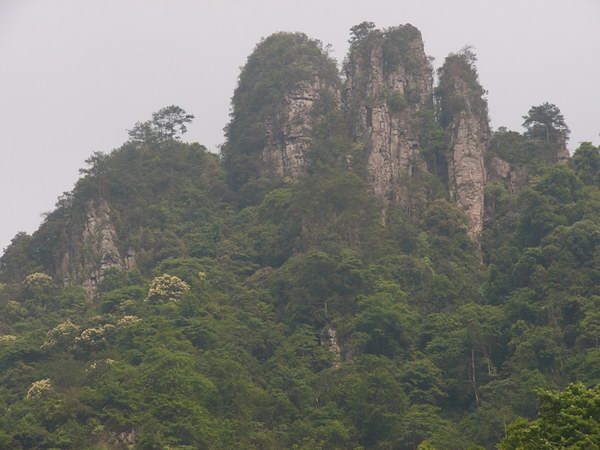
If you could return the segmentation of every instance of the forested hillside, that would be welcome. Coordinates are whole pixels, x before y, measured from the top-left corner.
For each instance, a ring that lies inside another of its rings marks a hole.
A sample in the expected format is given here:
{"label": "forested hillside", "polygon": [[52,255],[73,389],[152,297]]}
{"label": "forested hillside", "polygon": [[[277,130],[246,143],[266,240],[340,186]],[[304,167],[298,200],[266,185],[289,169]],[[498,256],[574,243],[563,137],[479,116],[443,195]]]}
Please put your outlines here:
{"label": "forested hillside", "polygon": [[344,78],[320,43],[302,34],[278,33],[260,42],[242,70],[221,156],[180,139],[193,116],[175,106],[164,108],[147,121],[134,124],[128,141],[110,153],[92,153],[73,191],[63,194],[35,234],[18,233],[0,259],[0,448],[13,449],[437,449],[600,448],[600,256],[600,148],[582,142],[571,157],[566,150],[569,129],[558,107],[548,102],[524,112],[524,131],[489,130],[485,91],[478,82],[475,54],[468,48],[449,56],[440,69],[436,87],[418,30],[410,25],[381,30],[366,22],[353,28]]}

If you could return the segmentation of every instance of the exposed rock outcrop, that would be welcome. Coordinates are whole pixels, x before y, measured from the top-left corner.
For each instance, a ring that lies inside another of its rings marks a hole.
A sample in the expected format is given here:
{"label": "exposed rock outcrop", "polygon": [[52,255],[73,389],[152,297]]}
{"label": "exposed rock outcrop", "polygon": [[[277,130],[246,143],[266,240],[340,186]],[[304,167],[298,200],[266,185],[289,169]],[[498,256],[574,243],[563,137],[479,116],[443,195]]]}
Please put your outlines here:
{"label": "exposed rock outcrop", "polygon": [[324,329],[321,335],[320,342],[322,346],[328,348],[334,355],[334,360],[333,367],[339,367],[341,362],[342,357],[342,353],[341,348],[339,344],[337,336],[337,332],[335,328],[329,326]]}
{"label": "exposed rock outcrop", "polygon": [[85,218],[83,226],[83,230],[79,236],[74,235],[70,237],[69,249],[63,253],[60,269],[65,283],[78,281],[82,283],[90,297],[94,296],[98,285],[102,280],[107,270],[114,267],[122,269],[129,269],[135,265],[135,252],[129,250],[123,256],[117,245],[117,233],[113,222],[110,216],[110,208],[107,201],[101,200],[87,202],[85,210]]}
{"label": "exposed rock outcrop", "polygon": [[484,165],[484,154],[491,136],[487,111],[487,103],[483,96],[485,92],[479,83],[474,63],[475,56],[467,50],[461,53],[449,55],[440,71],[440,84],[437,90],[441,108],[441,120],[448,133],[448,187],[450,195],[465,213],[468,223],[468,233],[472,240],[477,242],[483,228],[484,216],[484,194],[486,178],[486,171]]}
{"label": "exposed rock outcrop", "polygon": [[489,139],[489,129],[487,122],[483,122],[465,110],[457,115],[450,126],[450,149],[448,159],[449,181],[449,190],[451,195],[466,214],[469,228],[468,232],[471,239],[477,239],[481,234],[483,227],[485,176],[483,157],[486,145]]}
{"label": "exposed rock outcrop", "polygon": [[424,163],[419,153],[420,146],[418,113],[432,108],[432,69],[424,50],[421,34],[414,26],[409,24],[384,30],[371,30],[352,44],[346,68],[346,113],[355,138],[364,145],[368,180],[371,190],[389,202],[406,205],[406,181],[416,170],[424,169]]}
{"label": "exposed rock outcrop", "polygon": [[[309,38],[301,33],[275,33],[259,43],[243,68],[232,101],[231,121],[226,128],[227,141],[222,150],[231,188],[238,191],[255,183],[285,177],[293,181],[304,173],[308,163],[308,154],[313,143],[313,126],[317,117],[316,105],[324,115],[328,109],[340,110],[340,79],[336,63],[327,55],[320,42]],[[329,100],[324,112],[321,107],[325,99]]]}
{"label": "exposed rock outcrop", "polygon": [[303,174],[308,163],[307,156],[313,141],[312,131],[314,118],[314,107],[324,93],[331,96],[334,100],[336,108],[340,108],[340,97],[339,90],[330,83],[320,78],[318,74],[314,74],[311,80],[302,81],[290,92],[284,95],[283,104],[283,111],[280,115],[267,117],[266,121],[267,139],[262,155],[264,166],[271,175],[282,177],[290,177],[293,181]]}
{"label": "exposed rock outcrop", "polygon": [[528,182],[528,175],[526,170],[522,168],[509,163],[498,157],[493,157],[487,168],[487,183],[502,182],[511,194],[519,191],[525,187]]}

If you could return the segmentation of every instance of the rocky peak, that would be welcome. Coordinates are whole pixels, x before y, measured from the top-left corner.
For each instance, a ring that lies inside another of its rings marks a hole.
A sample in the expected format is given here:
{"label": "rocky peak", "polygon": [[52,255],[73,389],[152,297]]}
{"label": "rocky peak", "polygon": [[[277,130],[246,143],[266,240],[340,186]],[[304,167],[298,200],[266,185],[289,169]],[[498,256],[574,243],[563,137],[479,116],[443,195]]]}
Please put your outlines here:
{"label": "rocky peak", "polygon": [[223,148],[224,163],[227,168],[232,188],[239,189],[255,180],[289,177],[292,181],[303,174],[308,163],[308,154],[313,142],[312,134],[315,117],[315,106],[325,97],[334,99],[328,104],[331,109],[340,110],[340,81],[336,63],[329,57],[319,41],[314,40],[301,33],[277,33],[261,41],[250,56],[239,77],[239,83],[232,99],[231,123],[226,127],[227,141]]}
{"label": "rocky peak", "polygon": [[439,72],[440,83],[436,92],[440,103],[440,118],[448,133],[448,186],[450,195],[463,210],[468,220],[468,235],[477,242],[483,228],[484,216],[484,193],[486,178],[486,171],[484,165],[484,154],[491,136],[487,111],[487,102],[483,97],[485,92],[479,83],[477,73],[474,65],[475,55],[467,49],[459,53],[449,55]]}
{"label": "rocky peak", "polygon": [[391,203],[402,204],[406,202],[405,181],[417,170],[425,167],[420,153],[418,113],[432,108],[432,95],[433,85],[432,70],[425,52],[421,34],[414,26],[408,24],[383,30],[371,29],[354,38],[346,65],[345,110],[355,139],[364,145],[368,180],[371,190]]}
{"label": "rocky peak", "polygon": [[336,108],[340,108],[340,96],[337,88],[315,74],[311,79],[302,81],[289,92],[283,95],[283,106],[281,115],[268,116],[265,120],[265,125],[267,137],[265,146],[262,152],[262,160],[264,169],[270,176],[287,177],[294,181],[303,174],[308,163],[307,157],[313,141],[313,133],[314,107],[324,93],[332,95],[335,101]]}

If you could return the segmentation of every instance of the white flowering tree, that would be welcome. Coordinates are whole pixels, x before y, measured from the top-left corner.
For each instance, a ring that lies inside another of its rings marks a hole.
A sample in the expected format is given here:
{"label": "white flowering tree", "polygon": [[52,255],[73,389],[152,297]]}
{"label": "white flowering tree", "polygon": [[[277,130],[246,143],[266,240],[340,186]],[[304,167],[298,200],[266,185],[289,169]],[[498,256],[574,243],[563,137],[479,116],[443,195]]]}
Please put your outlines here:
{"label": "white flowering tree", "polygon": [[51,380],[49,379],[43,379],[33,382],[27,392],[26,397],[28,399],[41,398],[46,396],[53,392],[53,388]]}
{"label": "white flowering tree", "polygon": [[152,282],[145,301],[149,303],[154,304],[169,302],[179,302],[184,294],[186,292],[190,290],[190,286],[180,278],[176,276],[165,274],[161,276],[155,277]]}
{"label": "white flowering tree", "polygon": [[51,277],[44,273],[37,272],[29,275],[23,280],[23,290],[26,298],[41,300],[46,300],[50,297],[55,286]]}
{"label": "white flowering tree", "polygon": [[66,348],[72,345],[80,330],[80,328],[69,320],[67,320],[48,331],[46,340],[43,345],[43,347],[50,348]]}
{"label": "white flowering tree", "polygon": [[90,351],[97,351],[102,349],[107,345],[108,341],[114,333],[116,329],[115,325],[109,324],[105,324],[100,326],[84,329],[79,336],[75,338],[74,343],[76,350],[86,353]]}

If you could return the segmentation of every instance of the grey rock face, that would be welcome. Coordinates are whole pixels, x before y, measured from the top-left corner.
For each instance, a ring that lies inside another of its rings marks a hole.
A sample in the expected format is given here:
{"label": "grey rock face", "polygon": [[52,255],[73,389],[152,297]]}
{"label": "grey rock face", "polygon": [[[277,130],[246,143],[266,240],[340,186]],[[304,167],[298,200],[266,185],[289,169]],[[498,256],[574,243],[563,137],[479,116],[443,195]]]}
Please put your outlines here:
{"label": "grey rock face", "polygon": [[334,355],[334,360],[333,367],[339,367],[341,363],[342,355],[342,351],[338,341],[336,329],[332,327],[327,327],[322,331],[320,342],[322,346],[328,348]]}
{"label": "grey rock face", "polygon": [[516,193],[526,186],[528,181],[528,176],[526,171],[519,167],[513,165],[495,156],[491,161],[487,170],[487,183],[499,182],[503,182],[510,193]]}
{"label": "grey rock face", "polygon": [[273,175],[280,177],[289,177],[292,181],[304,174],[307,162],[307,154],[313,142],[312,134],[313,122],[313,107],[325,92],[334,97],[339,109],[340,101],[340,94],[336,87],[323,81],[316,76],[310,81],[302,81],[293,91],[286,94],[284,100],[284,111],[282,117],[272,117],[266,120],[267,142],[262,154],[263,164]]}
{"label": "grey rock face", "polygon": [[102,280],[107,270],[114,267],[127,270],[135,265],[135,253],[130,249],[124,258],[117,245],[117,232],[110,216],[110,208],[107,202],[103,200],[98,201],[89,201],[86,206],[85,218],[83,231],[80,236],[73,236],[69,245],[69,250],[64,252],[61,264],[61,273],[65,282],[82,281],[85,289],[90,297],[94,296],[98,285]]}
{"label": "grey rock face", "polygon": [[484,97],[485,91],[478,82],[478,78],[472,54],[467,52],[449,55],[439,72],[440,80],[437,93],[441,108],[441,118],[446,130],[448,142],[447,158],[448,168],[448,189],[450,196],[464,212],[467,219],[468,235],[474,242],[478,242],[484,224],[484,194],[486,179],[486,172],[484,164],[484,154],[489,144],[491,136],[487,111],[487,103]]}
{"label": "grey rock face", "polygon": [[[391,203],[403,204],[406,199],[404,180],[412,175],[415,170],[425,166],[420,154],[418,113],[432,107],[432,70],[424,50],[424,46],[419,31],[410,25],[405,25],[386,32],[375,30],[351,52],[346,70],[346,110],[356,139],[365,146],[368,181],[372,191]],[[395,47],[392,39],[394,35],[402,37],[404,43]],[[385,58],[391,51],[399,59],[393,64]]]}
{"label": "grey rock face", "polygon": [[229,183],[234,190],[246,192],[244,187],[251,186],[250,191],[259,185],[285,178],[292,182],[306,172],[307,166],[312,160],[309,154],[319,136],[315,135],[315,125],[330,114],[340,117],[340,88],[341,82],[336,64],[319,41],[310,38],[302,33],[288,33],[283,32],[273,34],[260,42],[250,56],[240,75],[238,85],[232,98],[231,120],[225,129],[227,140],[222,149],[223,161],[228,173]]}
{"label": "grey rock face", "polygon": [[449,184],[449,190],[451,195],[457,203],[464,211],[468,221],[468,235],[475,240],[480,236],[483,228],[484,200],[484,194],[486,175],[483,158],[490,136],[490,131],[487,121],[477,117],[470,112],[468,105],[468,98],[464,98],[468,107],[455,116],[449,127],[450,133],[450,150],[448,158]]}

